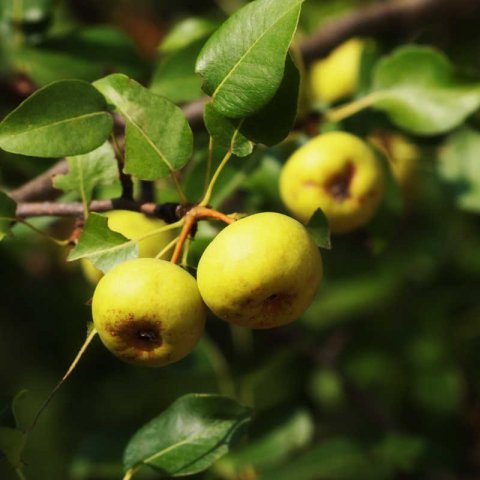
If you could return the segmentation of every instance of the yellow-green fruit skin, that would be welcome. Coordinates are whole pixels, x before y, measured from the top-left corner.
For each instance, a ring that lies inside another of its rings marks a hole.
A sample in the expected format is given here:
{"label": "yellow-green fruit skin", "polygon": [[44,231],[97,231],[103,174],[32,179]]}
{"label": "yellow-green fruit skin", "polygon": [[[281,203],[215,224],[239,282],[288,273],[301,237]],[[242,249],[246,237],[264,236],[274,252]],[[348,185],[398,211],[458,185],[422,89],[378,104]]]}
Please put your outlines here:
{"label": "yellow-green fruit skin", "polygon": [[395,132],[377,131],[368,138],[371,143],[382,151],[388,159],[394,176],[402,189],[407,190],[410,188],[415,177],[421,155],[420,149],[402,134]]}
{"label": "yellow-green fruit skin", "polygon": [[303,222],[307,222],[318,208],[322,209],[329,221],[330,230],[334,233],[348,233],[368,223],[375,214],[383,197],[384,187],[384,178],[381,164],[368,145],[359,138],[346,132],[330,132],[315,137],[293,153],[282,168],[279,184],[281,198],[288,209],[297,218]]}
{"label": "yellow-green fruit skin", "polygon": [[244,327],[259,329],[271,328],[287,324],[299,318],[312,302],[322,277],[322,263],[319,250],[303,225],[289,216],[271,212],[264,212],[244,218],[228,226],[218,234],[205,250],[198,264],[197,279],[200,292],[204,301],[216,316],[225,321]]}
{"label": "yellow-green fruit skin", "polygon": [[351,96],[357,88],[361,56],[365,41],[358,38],[354,38],[342,44],[331,52],[327,57],[312,64],[310,76],[310,88],[313,99],[325,103],[332,103],[343,98]]}
{"label": "yellow-green fruit skin", "polygon": [[139,258],[122,263],[111,270],[100,280],[95,290],[92,301],[92,312],[94,325],[103,343],[115,356],[128,363],[150,367],[160,367],[180,360],[192,351],[203,333],[206,314],[206,309],[199,292],[195,279],[180,267],[164,260],[149,258]]}
{"label": "yellow-green fruit skin", "polygon": [[[141,213],[132,211],[122,210],[114,210],[104,214],[108,219],[108,225],[111,230],[121,234],[129,239],[142,236],[154,230],[165,226],[166,224],[163,220],[149,217]],[[169,243],[173,240],[174,234],[169,230],[141,240],[138,244],[140,258],[154,257]],[[88,259],[81,259],[81,265],[85,276],[92,284],[96,284],[103,275],[101,271],[95,268]]]}

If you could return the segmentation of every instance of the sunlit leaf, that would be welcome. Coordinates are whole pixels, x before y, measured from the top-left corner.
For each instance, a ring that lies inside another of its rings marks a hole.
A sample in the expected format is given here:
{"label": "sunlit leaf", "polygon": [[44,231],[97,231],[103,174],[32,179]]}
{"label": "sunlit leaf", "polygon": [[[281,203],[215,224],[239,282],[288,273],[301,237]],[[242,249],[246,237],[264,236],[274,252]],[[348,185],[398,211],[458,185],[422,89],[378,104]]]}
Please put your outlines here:
{"label": "sunlit leaf", "polygon": [[242,120],[229,119],[220,114],[213,106],[210,102],[205,107],[204,118],[206,127],[210,135],[213,139],[215,145],[221,146],[232,151],[236,155],[240,157],[249,155],[253,149],[253,145],[240,131],[242,123]]}
{"label": "sunlit leaf", "polygon": [[442,178],[450,188],[459,207],[470,211],[480,212],[480,158],[478,154],[480,150],[480,132],[467,127],[464,127],[451,135],[444,144],[440,151],[438,167],[439,172]]}
{"label": "sunlit leaf", "polygon": [[59,157],[86,153],[100,146],[108,137],[111,131],[113,122],[110,114],[105,111],[106,105],[104,98],[88,83],[77,80],[65,80],[53,83],[37,91],[23,102],[0,123],[0,148],[9,152],[42,157]]}
{"label": "sunlit leaf", "polygon": [[86,222],[78,243],[68,256],[68,261],[74,261],[83,258],[88,258],[93,264],[98,269],[105,273],[116,265],[130,259],[138,258],[138,245],[134,242],[132,242],[119,233],[111,231],[108,227],[108,218],[99,214],[91,213]]}
{"label": "sunlit leaf", "polygon": [[397,126],[416,134],[425,135],[434,135],[446,132],[459,125],[480,106],[480,80],[474,82],[459,77],[446,57],[440,52],[428,47],[406,46],[398,49],[392,54],[379,62],[374,73],[373,91],[374,107],[385,112]]}
{"label": "sunlit leaf", "polygon": [[118,177],[118,169],[114,151],[110,144],[107,142],[92,152],[82,155],[67,158],[69,166],[68,174],[63,175],[59,175],[54,178],[54,186],[66,192],[76,192],[88,204],[92,198],[92,194],[96,186],[113,184]]}
{"label": "sunlit leaf", "polygon": [[203,90],[213,98],[214,107],[225,116],[231,118],[239,118],[251,115],[261,109],[272,98],[279,87],[283,77],[287,52],[296,29],[303,0],[257,0],[248,4],[233,15],[211,36],[202,50],[197,61],[196,71],[203,77]]}
{"label": "sunlit leaf", "polygon": [[243,432],[250,419],[250,410],[230,399],[219,395],[191,394],[182,397],[175,401],[169,408],[138,431],[131,439],[125,450],[124,459],[125,470],[145,465],[152,467],[160,473],[162,477],[182,476],[196,473],[206,469],[216,460],[228,452],[229,448]]}
{"label": "sunlit leaf", "polygon": [[95,86],[107,99],[126,118],[125,159],[125,172],[133,175],[143,180],[155,180],[165,176],[185,165],[190,158],[192,152],[193,136],[189,125],[181,109],[167,99],[154,94],[135,81],[122,74],[114,74],[94,82]]}

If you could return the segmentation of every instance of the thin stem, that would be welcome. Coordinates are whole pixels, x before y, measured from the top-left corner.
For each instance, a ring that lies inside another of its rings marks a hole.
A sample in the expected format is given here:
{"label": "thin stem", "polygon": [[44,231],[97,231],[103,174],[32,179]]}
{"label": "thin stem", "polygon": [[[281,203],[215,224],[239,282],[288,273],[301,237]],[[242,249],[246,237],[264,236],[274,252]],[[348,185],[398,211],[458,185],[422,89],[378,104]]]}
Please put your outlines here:
{"label": "thin stem", "polygon": [[35,427],[41,415],[44,411],[56,393],[63,384],[68,378],[78,364],[80,360],[85,352],[87,348],[97,333],[96,329],[94,327],[87,336],[87,337],[77,354],[75,358],[65,374],[50,393],[40,408],[35,416],[33,421],[26,431],[27,434],[31,432]]}
{"label": "thin stem", "polygon": [[[80,179],[80,191],[81,199],[83,210],[83,216],[85,220],[87,220],[89,213],[89,207],[84,186],[83,171],[80,164],[78,168]],[[78,165],[82,161],[81,160],[77,158],[76,161]]]}
{"label": "thin stem", "polygon": [[134,474],[140,469],[142,465],[141,464],[131,468],[127,471],[122,479],[123,480],[130,480],[132,479]]}
{"label": "thin stem", "polygon": [[171,177],[173,181],[181,202],[183,204],[187,204],[188,200],[182,188],[175,172],[171,170]]}
{"label": "thin stem", "polygon": [[213,219],[221,221],[228,224],[234,223],[235,219],[219,211],[202,206],[198,206],[194,208],[194,212],[196,219],[200,220],[203,219]]}
{"label": "thin stem", "polygon": [[219,176],[223,169],[226,165],[231,157],[233,153],[230,149],[223,158],[220,164],[216,170],[208,186],[205,194],[203,198],[199,204],[199,206],[205,206],[209,204],[213,191],[214,186]]}
{"label": "thin stem", "polygon": [[170,249],[174,247],[174,246],[178,240],[179,237],[178,236],[175,238],[164,247],[155,257],[157,259],[158,259],[165,255]]}
{"label": "thin stem", "polygon": [[0,221],[6,221],[20,223],[24,225],[36,233],[41,235],[51,241],[57,245],[62,246],[66,246],[69,244],[69,240],[61,240],[54,237],[39,229],[29,222],[21,218],[15,217],[0,217]]}
{"label": "thin stem", "polygon": [[116,154],[117,164],[119,175],[120,180],[122,187],[122,198],[125,198],[131,200],[133,199],[133,183],[131,177],[123,172],[123,168],[125,164],[125,160],[121,149],[115,134],[112,133],[111,137],[113,146]]}
{"label": "thin stem", "polygon": [[191,242],[191,236],[188,236],[185,242],[184,248],[183,249],[183,253],[181,263],[182,266],[186,268],[188,265],[188,256],[190,248]]}
{"label": "thin stem", "polygon": [[[182,219],[177,222],[167,225],[151,231],[139,237],[133,238],[119,245],[114,246],[106,248],[96,252],[95,255],[98,255],[106,253],[110,253],[117,250],[124,248],[128,245],[133,243],[137,243],[145,239],[163,232],[182,226],[184,222],[184,219]],[[89,256],[86,254],[74,258],[74,260],[78,260],[87,256]]]}
{"label": "thin stem", "polygon": [[214,141],[212,136],[209,137],[208,154],[207,167],[205,176],[204,195],[206,194],[210,180],[212,166],[213,160],[213,151]]}
{"label": "thin stem", "polygon": [[18,467],[16,467],[15,470],[15,472],[20,480],[26,480],[26,477],[22,470]]}
{"label": "thin stem", "polygon": [[196,222],[196,217],[188,212],[184,218],[184,222],[182,230],[176,244],[175,249],[172,255],[171,263],[176,264],[178,263],[183,247],[187,238]]}
{"label": "thin stem", "polygon": [[381,96],[377,93],[373,93],[366,96],[342,106],[331,110],[326,114],[326,120],[332,122],[339,122],[359,112],[364,109],[369,107],[377,101]]}

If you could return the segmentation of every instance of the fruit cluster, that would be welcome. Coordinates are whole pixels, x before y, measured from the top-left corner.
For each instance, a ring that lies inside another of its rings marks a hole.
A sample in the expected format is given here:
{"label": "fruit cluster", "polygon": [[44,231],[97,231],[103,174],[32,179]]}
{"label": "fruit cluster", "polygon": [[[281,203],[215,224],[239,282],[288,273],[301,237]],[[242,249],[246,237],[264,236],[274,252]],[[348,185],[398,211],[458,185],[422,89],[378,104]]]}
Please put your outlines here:
{"label": "fruit cluster", "polygon": [[278,213],[264,212],[238,220],[222,230],[206,249],[199,262],[196,280],[180,266],[158,258],[140,258],[121,263],[101,278],[95,290],[92,302],[93,323],[104,345],[120,359],[133,364],[156,367],[178,361],[191,352],[203,333],[206,315],[205,303],[216,316],[225,321],[245,327],[262,329],[284,325],[297,319],[308,307],[312,301],[322,277],[322,262],[317,246],[303,225],[292,218]]}
{"label": "fruit cluster", "polygon": [[[279,184],[280,195],[287,208],[299,221],[283,214],[268,212],[255,214],[231,223],[215,237],[205,250],[199,262],[196,280],[181,267],[165,260],[162,253],[175,241],[170,231],[161,231],[165,224],[162,220],[149,218],[140,213],[120,210],[107,213],[109,228],[131,239],[156,230],[161,232],[139,241],[139,258],[120,264],[104,276],[85,259],[82,264],[86,276],[94,283],[98,282],[93,298],[92,309],[95,328],[106,347],[118,357],[130,363],[156,367],[178,361],[192,351],[203,333],[207,307],[219,318],[229,323],[252,329],[265,329],[287,324],[300,317],[312,302],[322,277],[322,261],[318,249],[304,225],[318,208],[322,209],[333,233],[342,234],[362,227],[373,218],[382,200],[384,191],[384,170],[378,157],[367,143],[352,134],[336,131],[317,136],[295,151],[282,168]],[[385,132],[375,132],[369,139],[370,143],[383,152],[392,164],[392,173],[401,186],[407,184],[417,153],[403,137]]]}

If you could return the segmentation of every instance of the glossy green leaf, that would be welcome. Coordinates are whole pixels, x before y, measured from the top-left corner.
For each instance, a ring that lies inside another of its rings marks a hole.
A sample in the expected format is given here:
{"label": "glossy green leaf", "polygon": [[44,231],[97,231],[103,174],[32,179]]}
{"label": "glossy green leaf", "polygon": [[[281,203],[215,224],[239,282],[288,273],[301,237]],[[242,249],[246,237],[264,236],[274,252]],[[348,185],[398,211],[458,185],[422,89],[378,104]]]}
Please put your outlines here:
{"label": "glossy green leaf", "polygon": [[480,150],[480,132],[467,127],[464,127],[451,135],[447,140],[440,150],[438,170],[442,178],[450,188],[459,207],[466,210],[480,212],[480,159],[478,153]]}
{"label": "glossy green leaf", "polygon": [[133,175],[143,180],[155,180],[165,176],[184,166],[190,158],[192,152],[193,136],[189,125],[181,109],[165,98],[155,95],[135,81],[122,74],[113,74],[95,82],[94,85],[118,110],[126,118],[125,159],[125,172]]}
{"label": "glossy green leaf", "polygon": [[171,29],[163,40],[159,48],[160,52],[165,53],[170,53],[174,51],[182,49],[193,43],[194,43],[212,33],[218,25],[217,22],[208,19],[197,17],[190,17],[178,23]]}
{"label": "glossy green leaf", "polygon": [[327,249],[331,249],[331,242],[329,226],[327,218],[321,209],[317,209],[312,216],[308,222],[306,226],[307,229],[314,239],[316,243],[319,247]]}
{"label": "glossy green leaf", "polygon": [[156,69],[149,89],[155,94],[163,96],[176,103],[192,101],[202,95],[201,84],[201,78],[195,74],[195,63],[199,52],[206,39],[201,39],[181,49],[176,50],[161,59]]}
{"label": "glossy green leaf", "polygon": [[458,77],[453,67],[443,54],[431,48],[415,46],[400,47],[395,52],[378,63],[374,73],[372,100],[375,108],[384,111],[396,125],[412,133],[422,135],[435,135],[449,131],[460,124],[480,106],[480,81],[473,82]]}
{"label": "glossy green leaf", "polygon": [[248,4],[233,15],[211,36],[198,57],[196,70],[203,78],[203,90],[213,98],[214,107],[225,116],[231,118],[240,118],[251,115],[259,110],[270,101],[279,87],[283,77],[286,55],[296,29],[303,0],[257,0]]}
{"label": "glossy green leaf", "polygon": [[134,242],[129,240],[119,233],[111,231],[108,227],[108,219],[100,214],[91,213],[88,217],[78,243],[68,256],[68,261],[74,261],[83,258],[88,258],[93,264],[98,269],[105,273],[106,272],[124,261],[138,257],[138,245]]}
{"label": "glossy green leaf", "polygon": [[204,115],[204,119],[206,127],[211,137],[213,138],[214,144],[230,150],[239,157],[243,157],[249,155],[253,149],[253,145],[240,131],[242,124],[242,120],[229,119],[220,114],[210,102],[205,106]]}
{"label": "glossy green leaf", "polygon": [[59,157],[86,153],[100,146],[108,137],[112,129],[112,116],[106,112],[106,104],[104,98],[88,83],[76,80],[66,80],[53,83],[37,91],[23,102],[20,106],[8,115],[0,124],[0,148],[9,152],[42,157]]}
{"label": "glossy green leaf", "polygon": [[314,431],[314,423],[311,415],[307,410],[301,409],[289,412],[282,416],[275,415],[275,422],[264,432],[256,438],[251,439],[246,446],[230,454],[220,461],[216,469],[218,471],[233,472],[237,472],[248,466],[252,466],[256,469],[263,470],[279,464],[289,458],[296,452],[307,445],[312,439]]}
{"label": "glossy green leaf", "polygon": [[16,217],[16,205],[15,201],[6,194],[0,191],[0,242],[4,237],[9,232],[12,219]]}
{"label": "glossy green leaf", "polygon": [[233,400],[219,395],[199,394],[191,394],[182,397],[175,401],[169,408],[138,431],[131,439],[125,450],[124,459],[125,470],[136,469],[143,465],[147,465],[160,472],[163,476],[182,476],[196,473],[204,470],[228,451],[230,447],[243,432],[250,419],[250,411]]}
{"label": "glossy green leaf", "polygon": [[298,99],[300,83],[300,74],[290,55],[286,55],[285,68],[281,83],[277,91],[268,103],[252,116],[246,118],[242,125],[241,130],[243,134],[253,142],[271,146],[278,144],[288,135],[293,128],[297,113],[298,107]]}
{"label": "glossy green leaf", "polygon": [[110,143],[106,142],[101,146],[92,152],[86,154],[67,158],[69,166],[68,174],[63,175],[59,175],[54,178],[54,186],[66,192],[74,192],[78,194],[86,204],[90,203],[93,192],[96,186],[113,184],[118,178],[118,169],[114,151]]}

